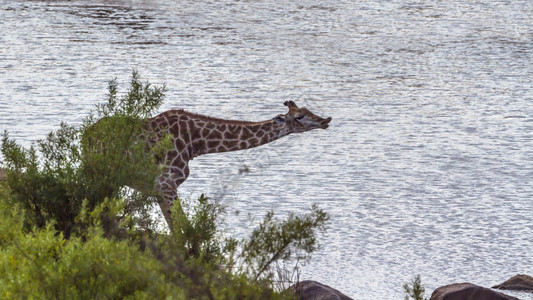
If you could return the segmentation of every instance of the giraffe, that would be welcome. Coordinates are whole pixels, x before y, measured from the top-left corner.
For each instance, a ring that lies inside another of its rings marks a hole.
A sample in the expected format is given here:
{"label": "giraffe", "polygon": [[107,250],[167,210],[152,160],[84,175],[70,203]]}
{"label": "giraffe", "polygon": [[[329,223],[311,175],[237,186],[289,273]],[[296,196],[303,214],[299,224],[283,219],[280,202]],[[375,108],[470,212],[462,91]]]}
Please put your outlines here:
{"label": "giraffe", "polygon": [[283,104],[289,108],[288,113],[279,115],[269,120],[258,122],[241,121],[220,119],[187,112],[183,110],[169,110],[147,120],[147,129],[153,132],[156,142],[168,134],[172,135],[173,141],[172,146],[163,157],[157,158],[159,164],[163,164],[163,173],[155,180],[156,188],[160,194],[158,202],[167,223],[172,230],[171,209],[173,202],[178,198],[177,189],[189,177],[189,161],[198,156],[205,154],[241,150],[256,147],[270,142],[292,133],[299,133],[319,128],[326,129],[332,117],[323,118],[316,115],[307,109],[298,107],[293,101],[287,101]]}

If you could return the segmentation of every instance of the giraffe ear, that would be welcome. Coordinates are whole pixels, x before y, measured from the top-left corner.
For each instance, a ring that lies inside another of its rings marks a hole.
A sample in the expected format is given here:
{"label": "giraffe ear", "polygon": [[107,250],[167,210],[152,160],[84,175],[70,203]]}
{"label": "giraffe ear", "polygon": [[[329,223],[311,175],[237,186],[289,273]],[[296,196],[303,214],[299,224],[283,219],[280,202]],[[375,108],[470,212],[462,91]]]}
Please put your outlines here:
{"label": "giraffe ear", "polygon": [[274,122],[278,124],[281,124],[286,122],[286,117],[283,115],[279,115],[274,118]]}
{"label": "giraffe ear", "polygon": [[285,100],[284,105],[289,107],[290,108],[295,107],[293,108],[298,108],[298,107],[295,103],[294,101],[286,101]]}

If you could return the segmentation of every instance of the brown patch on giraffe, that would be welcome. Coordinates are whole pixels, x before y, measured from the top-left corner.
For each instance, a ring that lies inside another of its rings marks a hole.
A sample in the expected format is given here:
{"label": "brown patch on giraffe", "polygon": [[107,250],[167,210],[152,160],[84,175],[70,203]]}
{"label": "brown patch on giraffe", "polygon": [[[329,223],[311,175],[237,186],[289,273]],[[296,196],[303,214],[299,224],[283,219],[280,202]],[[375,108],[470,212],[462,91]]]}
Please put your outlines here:
{"label": "brown patch on giraffe", "polygon": [[266,132],[271,132],[273,128],[272,124],[264,124],[261,126],[261,130],[265,131]]}
{"label": "brown patch on giraffe", "polygon": [[192,131],[192,138],[191,136],[192,141],[195,141],[201,138],[200,129],[196,129]]}
{"label": "brown patch on giraffe", "polygon": [[189,119],[187,122],[188,125],[191,129],[195,127],[195,121],[193,119]]}
{"label": "brown patch on giraffe", "polygon": [[173,159],[171,158],[178,156],[178,152],[175,150],[173,150],[168,152],[167,151],[166,158],[168,161],[172,161]]}
{"label": "brown patch on giraffe", "polygon": [[250,145],[255,146],[259,145],[259,140],[256,138],[251,138],[253,139],[249,139],[248,142]]}
{"label": "brown patch on giraffe", "polygon": [[234,133],[230,132],[225,132],[224,135],[224,139],[237,139],[238,137],[238,135]]}
{"label": "brown patch on giraffe", "polygon": [[180,167],[176,166],[171,168],[170,169],[171,174],[180,174],[182,171],[181,172],[182,168]]}
{"label": "brown patch on giraffe", "polygon": [[178,138],[174,140],[174,144],[176,148],[177,149],[179,150],[184,149],[186,148],[186,144],[185,143],[182,139]]}
{"label": "brown patch on giraffe", "polygon": [[156,128],[160,128],[164,127],[164,124],[167,124],[166,120],[163,118],[157,118],[152,121],[154,122],[151,122],[151,126]]}
{"label": "brown patch on giraffe", "polygon": [[207,128],[203,128],[202,131],[202,135],[203,137],[207,137],[211,131],[212,130],[210,130]]}
{"label": "brown patch on giraffe", "polygon": [[240,138],[242,139],[246,139],[250,137],[251,135],[252,137],[252,132],[247,128],[246,127],[242,127],[241,129],[241,133]]}
{"label": "brown patch on giraffe", "polygon": [[184,149],[180,152],[180,156],[184,161],[189,162],[187,161],[191,158],[190,156],[189,149]]}
{"label": "brown patch on giraffe", "polygon": [[222,138],[222,133],[218,131],[211,131],[210,134],[205,137],[206,139],[211,140],[216,139],[221,140]]}
{"label": "brown patch on giraffe", "polygon": [[272,139],[267,136],[263,136],[265,137],[261,138],[261,144],[263,144],[267,143]]}
{"label": "brown patch on giraffe", "polygon": [[237,139],[233,140],[227,140],[223,141],[223,144],[229,149],[235,149],[239,143],[239,140],[235,140]]}
{"label": "brown patch on giraffe", "polygon": [[194,145],[194,148],[200,150],[198,151],[202,151],[206,146],[206,141],[202,139],[198,140],[197,140]]}
{"label": "brown patch on giraffe", "polygon": [[[179,123],[175,123],[173,124],[169,127],[169,131],[172,133],[179,132],[180,130],[180,125]],[[158,129],[162,129],[164,128],[160,128]]]}
{"label": "brown patch on giraffe", "polygon": [[219,140],[212,140],[207,142],[207,147],[210,149],[214,149],[220,145],[221,141]]}
{"label": "brown patch on giraffe", "polygon": [[243,141],[241,143],[240,141],[239,147],[240,145],[240,149],[244,149],[248,148],[248,143]]}
{"label": "brown patch on giraffe", "polygon": [[187,126],[187,122],[183,120],[180,120],[178,124],[177,132],[178,131],[179,131],[179,135],[183,137],[187,135],[188,133]]}
{"label": "brown patch on giraffe", "polygon": [[159,186],[160,185],[163,189],[169,189],[170,187],[170,186],[165,180],[164,182],[160,182]]}
{"label": "brown patch on giraffe", "polygon": [[179,116],[175,115],[168,115],[166,119],[167,122],[169,123],[173,123],[178,122],[179,118]]}
{"label": "brown patch on giraffe", "polygon": [[[185,162],[181,159],[175,159],[173,162],[173,166],[178,168],[182,169],[187,165],[186,162]],[[170,169],[172,170],[176,169],[174,168]]]}

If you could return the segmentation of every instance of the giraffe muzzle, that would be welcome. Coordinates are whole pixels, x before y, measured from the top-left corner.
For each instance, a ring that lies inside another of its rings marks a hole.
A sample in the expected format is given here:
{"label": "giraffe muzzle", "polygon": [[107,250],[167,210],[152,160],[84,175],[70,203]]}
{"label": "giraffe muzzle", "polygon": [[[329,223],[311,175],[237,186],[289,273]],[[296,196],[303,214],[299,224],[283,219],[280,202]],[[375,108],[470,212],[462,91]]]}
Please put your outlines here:
{"label": "giraffe muzzle", "polygon": [[323,129],[325,129],[329,127],[329,123],[332,119],[333,118],[329,117],[325,119],[323,119],[320,123],[320,127]]}

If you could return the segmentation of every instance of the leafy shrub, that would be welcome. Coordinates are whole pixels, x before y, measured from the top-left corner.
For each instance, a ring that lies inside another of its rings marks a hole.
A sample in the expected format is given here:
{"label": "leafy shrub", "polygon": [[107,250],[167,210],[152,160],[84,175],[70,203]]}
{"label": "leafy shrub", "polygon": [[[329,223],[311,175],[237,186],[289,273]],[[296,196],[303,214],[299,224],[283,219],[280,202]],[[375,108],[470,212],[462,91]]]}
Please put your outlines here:
{"label": "leafy shrub", "polygon": [[302,261],[308,261],[311,257],[311,253],[315,251],[318,246],[314,230],[317,229],[325,230],[325,224],[329,218],[325,212],[321,210],[315,205],[312,206],[312,212],[301,217],[291,213],[287,220],[282,221],[275,219],[273,210],[267,213],[262,223],[253,231],[248,240],[243,241],[243,252],[241,256],[244,260],[248,273],[256,279],[263,278],[271,279],[279,272],[275,268],[276,262],[281,261],[285,262],[291,260]]}
{"label": "leafy shrub", "polygon": [[405,300],[408,300],[412,298],[414,300],[424,300],[428,299],[424,297],[425,292],[425,288],[422,286],[421,281],[420,275],[416,275],[409,285],[409,283],[407,283],[403,285],[404,291],[406,293]]}
{"label": "leafy shrub", "polygon": [[[139,222],[149,229],[153,224],[150,220],[149,213],[155,203],[154,179],[159,172],[158,167],[154,162],[153,156],[168,147],[169,139],[163,138],[160,143],[147,143],[138,137],[143,134],[143,120],[153,114],[163,101],[165,87],[153,87],[148,83],[142,83],[136,72],[133,72],[130,89],[122,96],[118,97],[117,84],[114,80],[109,83],[107,102],[96,107],[96,115],[89,115],[80,129],[62,123],[59,129],[38,142],[39,156],[33,146],[28,151],[15,143],[5,131],[2,141],[3,164],[6,168],[7,182],[11,192],[12,203],[20,203],[27,212],[27,226],[43,227],[47,220],[54,220],[54,226],[68,238],[73,230],[84,230],[76,227],[75,217],[79,214],[85,200],[90,211],[107,198],[120,198],[125,196],[123,187],[128,185],[136,188],[126,204],[126,213],[136,212]],[[115,226],[110,219],[105,233],[113,231]],[[148,133],[144,133],[145,140],[151,137]],[[115,216],[120,219],[125,216]]]}
{"label": "leafy shrub", "polygon": [[172,209],[173,226],[174,230],[172,231],[171,236],[177,249],[188,259],[194,259],[218,264],[223,252],[231,252],[234,248],[235,241],[232,239],[225,239],[218,230],[219,217],[222,212],[222,207],[210,201],[207,197],[202,194],[199,198],[197,205],[191,204],[189,208],[191,212],[187,214],[181,205],[185,202],[181,200],[176,202]]}
{"label": "leafy shrub", "polygon": [[104,237],[102,227],[92,225],[85,237],[72,236],[68,241],[64,239],[62,234],[58,233],[50,223],[43,227],[28,231],[23,228],[24,212],[19,206],[12,208],[3,200],[0,204],[0,273],[0,295],[6,298],[86,299],[109,298],[117,299],[126,297],[143,298],[162,298],[169,296],[178,299],[185,299],[180,287],[164,279],[163,266],[161,262],[151,256],[149,252],[142,252],[134,242],[110,240]]}

